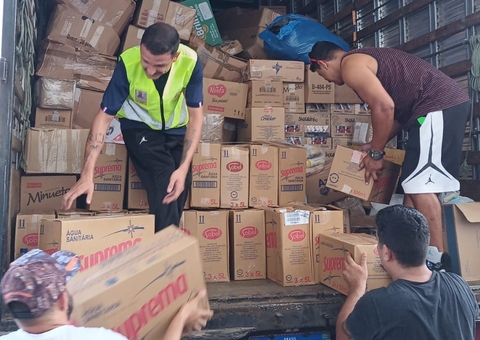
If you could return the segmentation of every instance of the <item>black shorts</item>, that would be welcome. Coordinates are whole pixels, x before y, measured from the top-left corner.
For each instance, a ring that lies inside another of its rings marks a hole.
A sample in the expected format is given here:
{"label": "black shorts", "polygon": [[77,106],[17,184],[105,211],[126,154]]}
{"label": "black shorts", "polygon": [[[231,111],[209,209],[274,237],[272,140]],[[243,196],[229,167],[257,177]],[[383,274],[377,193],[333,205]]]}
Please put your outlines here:
{"label": "black shorts", "polygon": [[415,121],[409,129],[405,160],[402,167],[402,174],[400,180],[404,194],[439,193],[457,191],[461,188],[458,180],[460,167],[462,160],[462,148],[467,120],[469,115],[470,103],[466,102],[445,110],[432,112],[421,118],[423,122]]}

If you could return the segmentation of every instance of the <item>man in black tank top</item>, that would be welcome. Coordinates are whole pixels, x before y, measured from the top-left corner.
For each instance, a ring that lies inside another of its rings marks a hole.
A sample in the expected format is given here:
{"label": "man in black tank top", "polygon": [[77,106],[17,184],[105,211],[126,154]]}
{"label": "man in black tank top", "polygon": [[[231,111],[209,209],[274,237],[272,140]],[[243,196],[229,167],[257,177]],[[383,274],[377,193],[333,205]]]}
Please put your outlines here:
{"label": "man in black tank top", "polygon": [[383,156],[386,143],[397,135],[403,129],[408,130],[409,134],[400,182],[405,194],[404,204],[417,209],[426,216],[430,229],[431,241],[427,259],[432,269],[450,269],[449,257],[443,253],[442,220],[441,206],[437,194],[457,191],[461,188],[458,181],[464,133],[469,111],[469,97],[459,84],[427,62],[417,57],[399,50],[386,48],[364,48],[346,52],[331,42],[317,42],[309,54],[311,62],[310,70],[316,72],[328,81],[341,85],[345,84],[352,88],[371,110],[373,133],[373,140],[360,148],[368,154],[361,163],[361,167],[365,169],[365,179],[367,183],[371,180],[376,180],[383,167]]}
{"label": "man in black tank top", "polygon": [[457,274],[445,272],[430,271],[425,263],[429,241],[429,229],[425,217],[415,209],[396,204],[379,211],[376,217],[378,243],[377,248],[382,265],[394,281],[389,286],[365,292],[367,276],[366,253],[362,254],[362,261],[361,265],[355,263],[349,253],[346,257],[344,276],[349,288],[349,295],[337,318],[336,340],[352,339],[363,340],[396,340],[400,339],[417,340],[475,340],[475,322],[479,314],[478,304],[472,291],[466,282]]}

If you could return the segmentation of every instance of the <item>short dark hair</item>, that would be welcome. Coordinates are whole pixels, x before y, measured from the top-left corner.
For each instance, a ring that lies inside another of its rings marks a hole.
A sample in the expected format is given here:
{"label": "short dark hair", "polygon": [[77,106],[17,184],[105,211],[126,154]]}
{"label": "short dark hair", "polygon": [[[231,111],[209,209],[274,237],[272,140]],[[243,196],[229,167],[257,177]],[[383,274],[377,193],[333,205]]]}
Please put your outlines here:
{"label": "short dark hair", "polygon": [[378,212],[376,217],[377,235],[380,246],[385,245],[394,253],[397,260],[401,265],[407,268],[412,267],[418,267],[426,264],[426,257],[430,240],[430,236],[428,223],[425,217],[419,211],[412,208],[401,205],[395,205],[383,209]]}
{"label": "short dark hair", "polygon": [[[309,59],[322,60],[330,60],[334,59],[334,56],[337,51],[343,51],[343,49],[337,45],[333,43],[326,41],[322,41],[315,43],[309,55]],[[317,62],[310,62],[310,71],[315,72],[320,67]]]}
{"label": "short dark hair", "polygon": [[174,27],[164,23],[158,22],[148,27],[145,31],[143,35],[141,40],[141,44],[151,53],[155,55],[161,55],[169,53],[173,55],[177,52],[180,44],[180,39],[179,35],[177,31]]}

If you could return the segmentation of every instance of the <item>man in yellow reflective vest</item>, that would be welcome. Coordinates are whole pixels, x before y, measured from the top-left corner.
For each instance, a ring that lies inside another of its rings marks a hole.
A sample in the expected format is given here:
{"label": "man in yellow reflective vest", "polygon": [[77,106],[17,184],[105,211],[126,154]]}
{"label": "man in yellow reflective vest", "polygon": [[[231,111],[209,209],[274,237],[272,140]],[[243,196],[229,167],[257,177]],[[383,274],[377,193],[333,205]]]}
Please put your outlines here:
{"label": "man in yellow reflective vest", "polygon": [[200,140],[203,121],[203,70],[201,62],[195,51],[181,44],[177,31],[172,27],[163,23],[157,23],[146,29],[139,46],[128,49],[122,53],[111,80],[104,94],[100,109],[94,120],[86,143],[85,160],[80,179],[63,198],[63,209],[69,209],[76,198],[83,194],[87,195],[87,204],[91,203],[94,189],[93,177],[95,165],[103,146],[107,130],[114,116],[119,117],[123,136],[129,156],[147,193],[151,213],[156,215],[155,230],[159,231],[171,224],[179,224],[191,182],[191,161]]}

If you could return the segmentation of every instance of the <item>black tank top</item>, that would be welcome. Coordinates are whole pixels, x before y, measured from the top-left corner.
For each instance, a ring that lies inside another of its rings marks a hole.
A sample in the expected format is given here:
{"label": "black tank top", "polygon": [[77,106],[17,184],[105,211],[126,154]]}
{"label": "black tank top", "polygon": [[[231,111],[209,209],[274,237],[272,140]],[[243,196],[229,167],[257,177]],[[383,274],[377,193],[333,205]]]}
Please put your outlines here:
{"label": "black tank top", "polygon": [[377,76],[384,88],[394,101],[395,107],[395,120],[399,121],[406,128],[418,118],[431,112],[444,110],[462,103],[469,101],[468,93],[454,80],[446,75],[429,63],[418,57],[399,50],[387,48],[363,48],[349,51],[345,56],[357,53],[367,54],[376,59],[378,63],[378,67]]}

